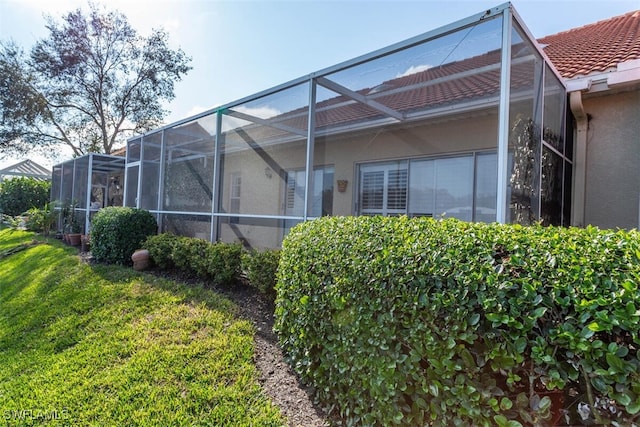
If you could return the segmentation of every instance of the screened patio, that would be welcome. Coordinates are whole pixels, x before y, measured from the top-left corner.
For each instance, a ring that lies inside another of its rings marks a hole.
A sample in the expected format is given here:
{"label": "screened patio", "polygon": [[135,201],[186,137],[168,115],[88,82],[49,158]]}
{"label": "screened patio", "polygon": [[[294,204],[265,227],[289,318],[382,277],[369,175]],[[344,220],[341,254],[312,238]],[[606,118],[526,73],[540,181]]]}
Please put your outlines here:
{"label": "screened patio", "polygon": [[[101,208],[108,206],[123,206],[125,157],[97,154],[89,154],[54,166],[52,174],[51,200],[59,202],[63,207],[73,207],[76,221],[80,224],[82,235],[90,230],[90,223],[92,215]],[[57,226],[62,232],[62,218]]]}
{"label": "screened patio", "polygon": [[[509,3],[500,6],[402,42],[300,78],[165,127],[128,141],[124,193],[124,205],[146,209],[157,215],[160,230],[215,241],[239,241],[252,248],[278,247],[293,224],[326,215],[394,215],[454,217],[467,221],[568,224],[573,148],[565,128],[566,92],[561,79]],[[87,207],[90,198],[79,189]]]}

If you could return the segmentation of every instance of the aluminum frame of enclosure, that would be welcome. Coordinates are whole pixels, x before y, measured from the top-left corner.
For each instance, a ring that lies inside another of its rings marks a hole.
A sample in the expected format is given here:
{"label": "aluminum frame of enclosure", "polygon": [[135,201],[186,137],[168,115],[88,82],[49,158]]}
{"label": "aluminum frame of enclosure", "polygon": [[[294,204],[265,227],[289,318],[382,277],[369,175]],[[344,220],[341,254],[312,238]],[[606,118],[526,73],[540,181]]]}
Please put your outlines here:
{"label": "aluminum frame of enclosure", "polygon": [[[571,169],[572,147],[565,139],[566,90],[561,78],[509,2],[470,17],[171,124],[128,141],[124,205],[148,209],[157,216],[160,229],[212,240],[239,241],[250,247],[277,247],[292,225],[323,215],[398,214],[439,216],[445,213],[462,219],[530,223],[543,218],[554,224],[566,223],[568,204],[567,174]],[[473,168],[464,184],[446,182],[457,157]],[[546,92],[555,93],[558,111],[545,107]],[[488,160],[496,169],[481,169],[479,159]],[[481,195],[477,193],[480,183],[494,191]],[[425,188],[412,187],[418,173]],[[411,213],[409,200],[424,208]],[[145,206],[145,198],[157,201]],[[552,209],[554,214],[546,216],[545,209]],[[547,119],[555,128],[545,128]],[[155,155],[144,154],[151,148]]]}
{"label": "aluminum frame of enclosure", "polygon": [[[124,179],[125,157],[91,153],[53,166],[51,200],[58,203],[57,209],[74,206],[74,215],[80,226],[82,235],[90,231],[91,218],[96,211],[105,206],[123,206],[122,193]],[[58,230],[64,232],[63,218],[58,219]]]}

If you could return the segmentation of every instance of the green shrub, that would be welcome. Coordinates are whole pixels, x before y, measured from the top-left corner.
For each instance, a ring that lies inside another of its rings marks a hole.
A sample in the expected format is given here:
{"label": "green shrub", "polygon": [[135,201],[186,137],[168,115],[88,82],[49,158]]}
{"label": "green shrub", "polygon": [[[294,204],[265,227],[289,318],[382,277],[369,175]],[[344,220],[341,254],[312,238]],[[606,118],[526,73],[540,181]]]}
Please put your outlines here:
{"label": "green shrub", "polygon": [[91,250],[96,260],[103,262],[127,265],[131,264],[131,256],[135,250],[141,248],[147,237],[157,232],[157,226],[154,216],[148,211],[125,207],[107,207],[98,211],[93,218],[91,232]]}
{"label": "green shrub", "polygon": [[55,209],[55,203],[51,202],[52,203],[46,203],[43,208],[32,208],[27,211],[26,229],[36,232],[41,232],[46,235],[48,235],[51,229],[55,224],[58,218],[59,213]]}
{"label": "green shrub", "polygon": [[232,284],[238,280],[241,270],[241,259],[243,251],[242,245],[238,243],[231,243],[218,242],[210,244],[205,256],[206,264],[206,274],[216,283],[226,285]]}
{"label": "green shrub", "polygon": [[161,234],[147,239],[145,246],[150,252],[151,257],[157,265],[163,268],[170,268],[174,266],[182,270],[210,280],[215,283],[224,285],[233,283],[239,276],[243,249],[241,245],[221,242],[213,243],[201,239],[165,234]]}
{"label": "green shrub", "polygon": [[175,265],[173,261],[172,255],[176,242],[179,237],[168,233],[161,233],[163,234],[153,235],[148,237],[142,247],[150,251],[149,252],[150,256],[156,265],[163,269],[167,269],[171,268]]}
{"label": "green shrub", "polygon": [[32,208],[43,208],[50,199],[50,181],[40,181],[30,177],[17,177],[3,181],[0,185],[0,212],[6,215],[13,216],[17,216],[22,214]]}
{"label": "green shrub", "polygon": [[274,296],[275,292],[276,277],[280,254],[280,250],[266,250],[262,251],[253,251],[244,253],[242,259],[242,266],[247,275],[250,285],[256,288],[265,295]]}
{"label": "green shrub", "polygon": [[193,238],[181,236],[177,239],[173,248],[172,257],[175,266],[185,271],[191,272],[199,276],[205,276],[206,274],[205,262],[206,252],[209,242],[202,239]]}
{"label": "green shrub", "polygon": [[[296,226],[284,241],[278,273],[275,329],[293,368],[316,389],[319,400],[353,425],[550,425],[568,420],[552,419],[552,391],[561,389],[570,423],[631,425],[638,422],[640,411],[640,293],[640,236],[638,232],[471,223],[450,220],[437,221],[425,218],[339,217],[319,219]],[[576,412],[578,406],[587,420],[583,422]]]}

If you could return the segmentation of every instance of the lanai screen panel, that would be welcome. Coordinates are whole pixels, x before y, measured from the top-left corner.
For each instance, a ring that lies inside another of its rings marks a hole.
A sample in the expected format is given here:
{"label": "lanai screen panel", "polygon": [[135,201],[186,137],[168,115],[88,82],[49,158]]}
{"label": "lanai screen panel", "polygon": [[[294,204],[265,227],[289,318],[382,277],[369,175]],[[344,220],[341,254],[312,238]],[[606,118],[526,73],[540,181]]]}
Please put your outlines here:
{"label": "lanai screen panel", "polygon": [[198,238],[206,240],[210,240],[211,226],[211,215],[177,214],[163,214],[161,217],[162,231],[177,235]]}
{"label": "lanai screen panel", "polygon": [[136,162],[140,160],[141,152],[141,142],[142,142],[141,138],[137,138],[128,142],[127,147],[127,163]]}
{"label": "lanai screen panel", "polygon": [[70,160],[62,164],[62,179],[61,184],[62,188],[60,201],[65,204],[69,204],[73,196],[74,174],[74,160]]}
{"label": "lanai screen panel", "polygon": [[496,161],[500,82],[502,30],[502,16],[498,15],[406,47],[327,75],[319,80],[316,114],[315,165],[332,165],[336,181],[347,182],[333,196],[333,215],[374,215],[451,216],[470,221],[494,221],[496,213],[497,166]]}
{"label": "lanai screen panel", "polygon": [[164,168],[162,210],[169,211],[191,213],[208,213],[210,222],[213,197],[213,181],[215,150],[216,120],[215,115],[211,115],[164,130],[164,142],[165,151]]}
{"label": "lanai screen panel", "polygon": [[327,93],[319,95],[316,107],[318,133],[335,129],[349,129],[358,125],[366,126],[379,121],[391,123],[404,122],[440,115],[450,116],[458,111],[465,112],[477,109],[486,109],[488,103],[497,104],[500,87],[500,63],[502,18],[498,16],[403,49],[328,75],[318,83],[334,92],[337,96]]}
{"label": "lanai screen panel", "polygon": [[92,204],[91,209],[94,211],[103,207],[110,206],[122,206],[122,197],[123,191],[122,184],[124,180],[125,159],[123,157],[107,155],[94,154],[91,156],[92,166],[92,176],[91,180],[92,194],[90,200]]}
{"label": "lanai screen panel", "polygon": [[303,217],[305,208],[298,205],[307,187],[299,181],[305,182],[307,155],[309,84],[305,83],[226,109],[222,112],[222,137],[220,143],[220,220],[219,237],[225,241],[243,240],[247,246],[264,247],[277,247],[283,236],[286,219],[296,220]]}
{"label": "lanai screen panel", "polygon": [[127,147],[127,163],[125,171],[124,206],[131,207],[137,207],[138,197],[138,187],[139,181],[140,161],[142,142],[142,138],[138,137],[128,142]]}
{"label": "lanai screen panel", "polygon": [[126,179],[125,183],[126,187],[125,195],[124,206],[131,207],[137,207],[138,198],[137,194],[139,178],[139,165],[132,166],[127,166],[126,171]]}
{"label": "lanai screen panel", "polygon": [[61,199],[61,189],[63,172],[61,163],[58,165],[54,165],[52,171],[51,191],[50,200],[52,201],[56,201]]}
{"label": "lanai screen panel", "polygon": [[571,159],[573,147],[565,145],[565,117],[564,117],[566,98],[564,87],[548,66],[545,68],[543,130],[542,139],[543,143],[541,189],[541,218],[544,224],[553,225],[568,225],[570,220]]}
{"label": "lanai screen panel", "polygon": [[540,212],[540,185],[541,135],[544,84],[543,77],[544,62],[541,56],[526,37],[515,21],[512,28],[511,41],[509,124],[509,151],[510,157],[509,186],[510,202],[509,206],[510,222],[526,225],[534,224],[538,220]]}
{"label": "lanai screen panel", "polygon": [[565,155],[570,158],[572,157],[572,150],[565,150],[565,130],[566,90],[558,78],[552,71],[548,65],[545,66],[544,90],[544,102],[543,125],[544,130],[542,136],[544,141],[560,153]]}
{"label": "lanai screen panel", "polygon": [[140,184],[140,196],[141,198],[139,208],[152,211],[158,210],[158,197],[160,177],[160,166],[162,147],[161,148],[162,138],[162,132],[157,132],[150,135],[145,135],[142,139],[141,143],[143,148],[142,153],[141,165],[142,169],[142,178]]}
{"label": "lanai screen panel", "polygon": [[82,156],[75,160],[74,186],[73,199],[75,206],[81,209],[86,209],[87,205],[86,198],[87,200],[87,191],[89,164],[89,156]]}

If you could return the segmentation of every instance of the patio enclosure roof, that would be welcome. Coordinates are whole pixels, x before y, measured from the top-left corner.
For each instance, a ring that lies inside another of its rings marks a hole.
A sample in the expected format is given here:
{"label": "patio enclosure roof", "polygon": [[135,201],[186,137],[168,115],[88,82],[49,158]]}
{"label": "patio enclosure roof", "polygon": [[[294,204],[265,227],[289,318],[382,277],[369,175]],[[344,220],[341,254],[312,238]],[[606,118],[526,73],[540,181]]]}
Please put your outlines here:
{"label": "patio enclosure roof", "polygon": [[[559,75],[532,37],[509,2],[454,23],[199,114],[128,140],[125,166],[124,205],[146,209],[156,214],[161,230],[216,240],[241,241],[249,246],[277,247],[293,224],[323,215],[448,215],[470,220],[526,223],[542,219],[550,223],[562,224],[567,218],[569,195],[565,185],[571,172],[572,145],[565,135],[566,90]],[[465,174],[454,173],[461,167]]]}

